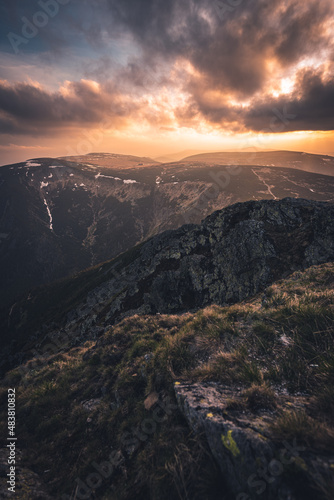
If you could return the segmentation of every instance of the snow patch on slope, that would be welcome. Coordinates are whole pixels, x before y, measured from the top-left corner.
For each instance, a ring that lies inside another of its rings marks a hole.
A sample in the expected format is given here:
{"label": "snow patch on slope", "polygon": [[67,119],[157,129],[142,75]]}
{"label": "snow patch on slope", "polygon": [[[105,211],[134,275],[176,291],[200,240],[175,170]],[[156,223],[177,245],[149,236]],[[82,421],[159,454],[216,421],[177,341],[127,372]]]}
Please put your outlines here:
{"label": "snow patch on slope", "polygon": [[51,212],[47,202],[45,198],[44,199],[44,203],[46,207],[49,217],[49,227],[52,232],[53,230],[53,220]]}
{"label": "snow patch on slope", "polygon": [[29,168],[30,167],[37,167],[42,165],[38,163],[34,163],[30,161],[27,161],[25,165],[25,167]]}
{"label": "snow patch on slope", "polygon": [[115,180],[119,180],[119,181],[123,180],[117,177],[110,176],[104,175],[100,173],[96,174],[98,175],[95,175],[96,180],[97,179],[101,177],[104,178],[109,178]]}

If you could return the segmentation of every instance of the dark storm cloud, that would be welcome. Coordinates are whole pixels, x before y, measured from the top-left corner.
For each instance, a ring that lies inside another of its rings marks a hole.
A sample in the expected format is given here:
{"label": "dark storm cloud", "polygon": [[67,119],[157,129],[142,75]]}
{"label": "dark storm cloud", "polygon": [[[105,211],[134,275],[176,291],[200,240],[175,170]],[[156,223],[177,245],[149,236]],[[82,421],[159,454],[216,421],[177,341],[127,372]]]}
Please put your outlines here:
{"label": "dark storm cloud", "polygon": [[[15,86],[0,83],[0,132],[10,134],[30,134],[37,131],[45,133],[49,130],[72,125],[81,126],[93,126],[108,118],[110,124],[118,125],[121,119],[133,118],[143,110],[143,104],[135,104],[131,98],[125,99],[110,82],[97,90],[90,81],[69,83],[64,92],[48,93],[41,89],[28,84],[19,84]],[[286,95],[276,98],[268,96],[255,99],[246,107],[208,103],[200,97],[200,89],[193,89],[193,95],[184,107],[174,109],[176,119],[181,126],[190,126],[198,118],[204,119],[208,122],[218,126],[227,127],[230,131],[283,132],[298,130],[332,130],[334,111],[334,78],[323,79],[321,71],[300,71],[297,81],[296,90],[292,95]]]}
{"label": "dark storm cloud", "polygon": [[219,125],[233,131],[244,131],[249,130],[257,132],[273,133],[309,130],[334,130],[334,78],[324,78],[321,71],[304,70],[298,73],[295,89],[293,93],[275,97],[266,95],[261,98],[255,98],[246,106],[221,105],[205,101],[198,90],[194,91],[192,99],[188,104],[187,109],[176,113],[181,124],[190,117],[201,116],[214,125]]}
{"label": "dark storm cloud", "polygon": [[[323,28],[324,23],[333,16],[334,9],[332,0],[253,0],[136,0],[100,0],[96,2],[85,0],[70,0],[67,5],[59,6],[59,12],[44,29],[40,30],[38,38],[45,43],[45,48],[55,50],[82,43],[84,38],[91,46],[104,44],[106,32],[110,38],[118,39],[126,33],[130,34],[143,52],[143,57],[136,63],[147,66],[181,57],[188,59],[196,69],[204,73],[213,86],[224,87],[250,95],[262,86],[267,74],[266,60],[270,57],[276,58],[284,65],[293,64],[305,55],[313,54],[328,43],[328,37]],[[42,8],[37,0],[13,0],[1,6],[0,29],[4,40],[9,30],[18,33],[22,25],[22,15],[32,20],[33,14]],[[228,6],[228,10],[223,10],[222,5]]]}
{"label": "dark storm cloud", "polygon": [[[328,79],[323,79],[321,73],[309,70],[300,74],[296,85],[297,91],[291,96],[283,96],[276,99],[268,99],[254,102],[250,108],[240,114],[240,118],[247,128],[256,131],[260,131],[267,127],[273,126],[273,131],[316,130],[333,130],[334,126],[334,78]],[[295,117],[289,119],[290,114]],[[277,116],[281,113],[281,119]]]}
{"label": "dark storm cloud", "polygon": [[[47,49],[52,53],[68,50],[84,42],[95,48],[108,46],[107,42],[126,39],[131,46],[131,51],[117,63],[110,54],[102,54],[91,62],[91,53],[83,67],[84,75],[103,83],[101,92],[95,92],[86,82],[70,83],[70,94],[58,92],[49,93],[39,88],[23,84],[9,85],[0,83],[0,129],[22,130],[22,123],[32,126],[58,127],[76,123],[84,126],[103,120],[108,113],[116,118],[131,117],[139,105],[135,103],[141,95],[168,85],[188,96],[184,106],[173,110],[176,118],[181,125],[189,126],[202,118],[216,126],[228,127],[232,130],[264,130],[275,116],[272,109],[287,110],[296,117],[288,122],[284,130],[333,130],[333,81],[324,72],[310,68],[299,73],[296,90],[289,95],[274,98],[269,88],[272,78],[287,70],[298,73],[297,64],[306,58],[323,57],[322,52],[333,48],[332,34],[327,28],[327,23],[333,18],[334,5],[332,0],[184,0],[100,0],[96,2],[85,0],[71,0],[45,30],[40,30],[37,52]],[[36,0],[14,0],[1,7],[5,15],[0,22],[1,31],[5,36],[9,29],[14,31],[19,29],[22,15],[32,16],[39,7]],[[183,70],[174,80],[167,80],[168,71],[177,61]],[[233,104],[241,100],[249,103],[244,107]],[[221,97],[213,98],[210,93]],[[110,81],[117,82],[117,88]],[[272,74],[273,66],[277,74]]]}
{"label": "dark storm cloud", "polygon": [[26,84],[19,84],[12,86],[0,82],[0,130],[4,133],[29,133],[36,128],[43,126],[43,130],[73,125],[88,126],[93,126],[107,117],[112,122],[116,125],[120,119],[128,117],[136,108],[136,104],[123,98],[110,83],[105,89],[97,89],[88,81],[69,83],[62,92],[49,93],[37,87]]}
{"label": "dark storm cloud", "polygon": [[221,19],[219,12],[222,2],[218,0],[185,0],[181,3],[177,0],[108,0],[114,26],[121,26],[131,32],[146,54],[146,60],[151,60],[184,57],[210,81],[211,87],[225,89],[246,96],[252,95],[265,84],[268,73],[267,58],[275,58],[283,65],[290,65],[307,55],[315,53],[328,43],[328,37],[323,29],[323,25],[333,14],[333,3],[329,0],[318,1],[274,0],[252,0],[229,3],[237,6],[226,11]]}
{"label": "dark storm cloud", "polygon": [[[110,23],[106,16],[106,8],[105,1],[93,2],[89,0],[13,0],[0,5],[0,47],[3,52],[11,53],[38,54],[48,52],[50,57],[68,53],[69,48],[82,46],[101,47],[104,41],[103,34]],[[9,33],[27,40],[22,43],[10,40]],[[34,36],[27,36],[27,34],[36,32]],[[45,20],[43,24],[43,15]],[[13,47],[17,44],[17,48]]]}

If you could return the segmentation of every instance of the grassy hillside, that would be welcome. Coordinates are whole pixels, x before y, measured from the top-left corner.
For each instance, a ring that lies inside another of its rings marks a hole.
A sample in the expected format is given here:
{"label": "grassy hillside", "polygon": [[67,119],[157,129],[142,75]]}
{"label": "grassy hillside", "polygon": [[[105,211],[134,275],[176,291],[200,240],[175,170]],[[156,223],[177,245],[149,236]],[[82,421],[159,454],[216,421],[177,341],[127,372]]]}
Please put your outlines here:
{"label": "grassy hillside", "polygon": [[[194,314],[143,316],[134,316],[123,321],[98,340],[51,356],[42,362],[34,360],[8,373],[1,383],[1,400],[5,408],[8,387],[15,387],[17,395],[17,435],[22,457],[21,467],[37,473],[39,478],[22,473],[22,482],[16,498],[30,499],[38,481],[48,489],[52,498],[133,499],[229,499],[228,492],[203,436],[192,433],[176,405],[174,386],[180,382],[213,382],[239,392],[242,398],[228,400],[229,411],[273,415],[272,438],[281,441],[294,438],[314,454],[329,455],[334,445],[334,289],[334,264],[326,264],[295,275],[268,288],[263,295],[230,307],[211,306]],[[295,498],[333,498],[333,485],[328,480],[320,482],[309,473],[305,489],[301,484]],[[298,471],[289,470],[289,480],[292,485],[300,479]],[[6,414],[1,412],[1,436],[6,436]],[[1,487],[5,488],[5,479],[1,476]]]}

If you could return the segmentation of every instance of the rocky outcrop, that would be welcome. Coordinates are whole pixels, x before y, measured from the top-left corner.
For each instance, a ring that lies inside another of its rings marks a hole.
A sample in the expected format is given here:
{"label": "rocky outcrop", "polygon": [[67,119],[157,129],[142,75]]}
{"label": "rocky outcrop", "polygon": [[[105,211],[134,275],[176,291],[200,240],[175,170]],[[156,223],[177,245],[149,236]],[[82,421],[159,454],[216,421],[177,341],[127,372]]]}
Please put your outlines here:
{"label": "rocky outcrop", "polygon": [[[274,439],[270,424],[276,419],[276,411],[263,411],[255,413],[248,411],[231,411],[231,397],[236,408],[241,398],[241,389],[228,387],[215,383],[190,384],[175,382],[175,392],[179,407],[192,429],[197,433],[204,433],[210,448],[236,500],[248,500],[262,498],[269,500],[297,500],[305,498],[302,486],[314,489],[314,496],[319,494],[319,486],[332,478],[333,459],[326,454],[313,453],[294,438],[291,443],[283,439],[281,442]],[[283,406],[298,408],[304,406],[303,398],[291,397],[287,401],[283,402]]]}
{"label": "rocky outcrop", "polygon": [[122,258],[112,263],[106,271],[106,282],[88,293],[86,301],[69,315],[69,321],[74,322],[92,317],[92,310],[96,313],[94,321],[109,324],[128,315],[139,313],[152,314],[177,312],[199,308],[211,304],[232,304],[254,295],[275,281],[297,270],[334,260],[334,206],[330,204],[291,199],[285,199],[280,201],[257,201],[234,205],[210,215],[201,225],[186,225],[176,231],[168,231],[152,239],[129,255],[125,254]]}
{"label": "rocky outcrop", "polygon": [[[214,303],[224,305],[236,303],[256,294],[278,279],[282,278],[295,271],[334,260],[334,204],[287,198],[280,201],[266,200],[241,203],[226,208],[211,215],[201,225],[186,225],[177,230],[164,232],[112,261],[34,295],[11,310],[9,318],[5,319],[3,329],[13,338],[26,336],[31,331],[37,332],[40,326],[52,340],[61,332],[61,337],[66,339],[66,343],[79,342],[87,338],[96,338],[117,321],[134,314],[174,313],[201,308]],[[52,327],[42,319],[44,314],[53,320]],[[36,323],[36,316],[40,324]]]}

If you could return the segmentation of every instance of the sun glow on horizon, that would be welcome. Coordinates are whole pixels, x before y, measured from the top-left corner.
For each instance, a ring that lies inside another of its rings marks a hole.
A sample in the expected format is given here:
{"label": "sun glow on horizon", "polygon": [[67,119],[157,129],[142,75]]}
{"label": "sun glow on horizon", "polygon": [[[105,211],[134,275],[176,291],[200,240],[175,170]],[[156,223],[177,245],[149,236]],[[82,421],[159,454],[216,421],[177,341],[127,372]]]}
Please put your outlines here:
{"label": "sun glow on horizon", "polygon": [[63,156],[68,151],[95,151],[101,149],[111,152],[156,156],[187,149],[220,150],[241,150],[249,147],[267,149],[288,149],[329,154],[334,152],[333,133],[334,72],[333,65],[334,33],[334,5],[332,0],[280,0],[267,7],[265,0],[255,0],[252,8],[244,1],[222,14],[213,3],[206,0],[190,0],[184,3],[166,0],[164,9],[146,8],[146,3],[118,2],[73,3],[49,20],[47,32],[40,29],[34,37],[21,44],[18,51],[9,43],[7,32],[16,30],[15,18],[20,19],[31,2],[19,0],[3,7],[4,17],[0,21],[4,36],[0,44],[1,68],[0,91],[0,162],[4,164],[22,159],[26,149],[36,156]]}

